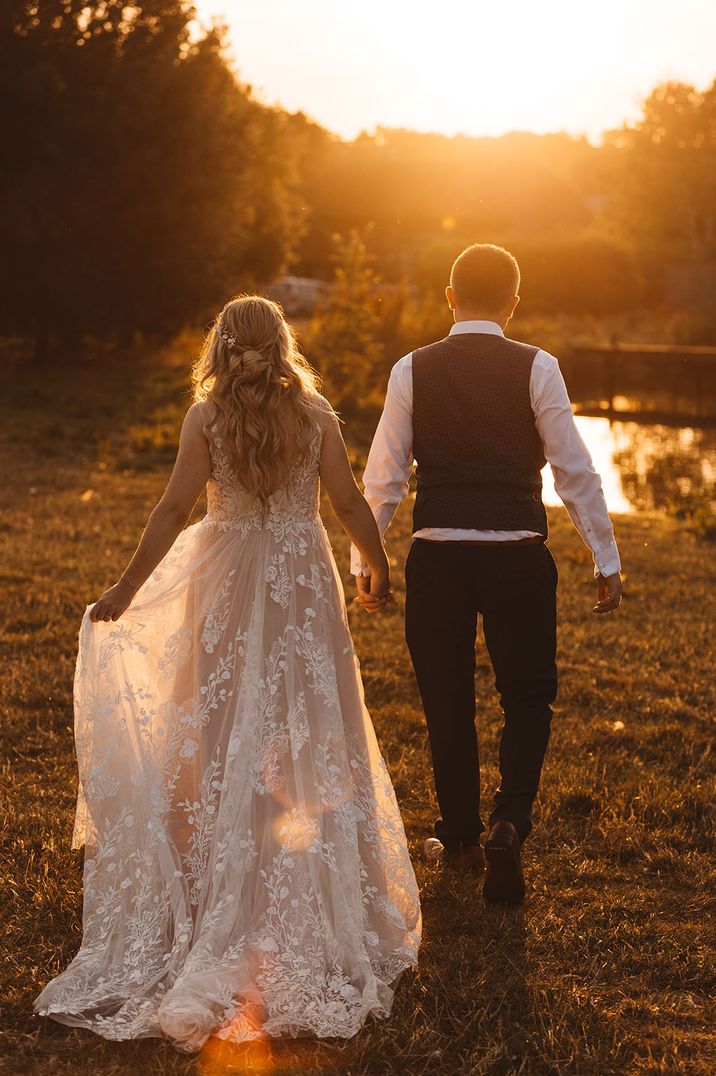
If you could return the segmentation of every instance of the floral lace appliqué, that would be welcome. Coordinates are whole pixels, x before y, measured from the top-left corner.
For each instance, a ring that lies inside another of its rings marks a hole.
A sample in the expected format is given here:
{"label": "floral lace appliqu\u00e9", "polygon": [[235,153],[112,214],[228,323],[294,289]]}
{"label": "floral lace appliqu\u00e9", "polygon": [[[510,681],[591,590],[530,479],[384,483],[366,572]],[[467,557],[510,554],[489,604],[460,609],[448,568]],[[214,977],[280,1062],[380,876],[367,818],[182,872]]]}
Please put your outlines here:
{"label": "floral lace appliqu\u00e9", "polygon": [[222,638],[228,622],[231,603],[231,593],[236,570],[232,569],[217,591],[206,617],[201,637],[201,643],[206,653],[211,654]]}
{"label": "floral lace appliqu\u00e9", "polygon": [[80,779],[72,845],[85,845],[82,944],[76,956],[36,999],[36,1011],[117,1041],[164,1035],[182,1052],[198,1053],[210,1034],[236,1043],[262,1035],[352,1036],[372,1016],[389,1014],[396,976],[415,963],[421,934],[418,893],[398,806],[365,706],[335,562],[318,510],[321,428],[317,425],[308,450],[264,511],[236,482],[214,427],[207,429],[212,463],[206,518],[185,528],[120,621],[109,626],[82,619],[74,683],[75,738]]}

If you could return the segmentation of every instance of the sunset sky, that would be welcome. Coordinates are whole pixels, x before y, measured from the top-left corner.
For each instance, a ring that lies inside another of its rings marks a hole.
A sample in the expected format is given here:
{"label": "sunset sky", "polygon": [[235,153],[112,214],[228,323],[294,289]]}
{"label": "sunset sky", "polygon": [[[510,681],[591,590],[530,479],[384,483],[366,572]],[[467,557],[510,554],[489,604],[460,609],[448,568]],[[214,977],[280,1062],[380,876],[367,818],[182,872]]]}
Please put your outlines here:
{"label": "sunset sky", "polygon": [[447,133],[500,134],[508,130],[552,131],[561,129],[598,139],[600,132],[639,115],[639,102],[659,80],[680,79],[704,89],[716,76],[716,0],[511,0],[503,3],[481,0],[363,0],[360,4],[347,0],[197,0],[200,18],[221,17],[230,27],[231,52],[240,76],[265,101],[304,111],[346,138],[378,124]]}

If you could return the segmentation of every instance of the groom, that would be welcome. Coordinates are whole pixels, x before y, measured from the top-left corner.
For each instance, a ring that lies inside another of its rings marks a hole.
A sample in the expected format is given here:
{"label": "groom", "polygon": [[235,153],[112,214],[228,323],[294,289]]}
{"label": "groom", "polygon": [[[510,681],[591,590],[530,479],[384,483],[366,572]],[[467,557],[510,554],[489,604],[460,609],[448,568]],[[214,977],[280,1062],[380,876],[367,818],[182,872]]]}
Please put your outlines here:
{"label": "groom", "polygon": [[[392,369],[383,410],[364,471],[365,494],[383,535],[407,489],[409,477],[417,461],[412,543],[406,565],[406,637],[426,716],[440,816],[424,846],[427,857],[450,867],[482,871],[488,861],[482,895],[490,903],[518,904],[525,894],[520,847],[532,829],[531,810],[538,788],[557,688],[556,653],[556,566],[546,543],[548,531],[540,471],[548,460],[554,473],[555,488],[594,558],[598,599],[592,610],[602,615],[617,608],[621,600],[620,561],[598,474],[576,427],[566,389],[556,358],[539,348],[505,338],[504,331],[519,301],[520,272],[515,258],[501,247],[478,243],[464,250],[454,263],[445,294],[455,320],[448,336],[402,357]],[[494,797],[484,855],[481,848],[480,783],[474,688],[476,626],[479,613],[504,717],[499,744],[500,783]],[[361,603],[371,606],[369,571],[354,546],[351,559]]]}

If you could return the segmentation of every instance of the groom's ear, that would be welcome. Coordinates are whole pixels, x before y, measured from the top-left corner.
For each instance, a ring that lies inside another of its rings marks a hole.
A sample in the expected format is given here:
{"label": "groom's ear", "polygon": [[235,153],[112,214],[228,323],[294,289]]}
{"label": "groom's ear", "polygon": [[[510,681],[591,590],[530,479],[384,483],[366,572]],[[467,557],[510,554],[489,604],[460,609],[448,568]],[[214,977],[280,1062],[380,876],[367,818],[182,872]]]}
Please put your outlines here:
{"label": "groom's ear", "polygon": [[515,295],[511,301],[510,305],[508,307],[508,318],[512,317],[520,301],[520,295]]}
{"label": "groom's ear", "polygon": [[445,295],[450,309],[454,311],[456,307],[456,304],[454,291],[451,285],[447,285],[445,289]]}

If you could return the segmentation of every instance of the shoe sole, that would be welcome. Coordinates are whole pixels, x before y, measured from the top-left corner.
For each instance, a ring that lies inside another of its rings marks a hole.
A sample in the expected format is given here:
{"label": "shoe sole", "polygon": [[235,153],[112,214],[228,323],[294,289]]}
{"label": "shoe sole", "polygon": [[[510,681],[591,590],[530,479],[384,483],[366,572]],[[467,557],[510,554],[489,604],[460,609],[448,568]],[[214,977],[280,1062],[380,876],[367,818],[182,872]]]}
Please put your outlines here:
{"label": "shoe sole", "polygon": [[525,897],[525,887],[519,860],[513,848],[502,845],[487,845],[485,849],[487,864],[487,873],[483,889],[483,897],[489,903],[505,905],[518,905]]}
{"label": "shoe sole", "polygon": [[437,848],[429,843],[434,839],[428,838],[423,842],[422,849],[423,859],[430,864],[435,864],[442,863],[444,856],[444,848]]}

